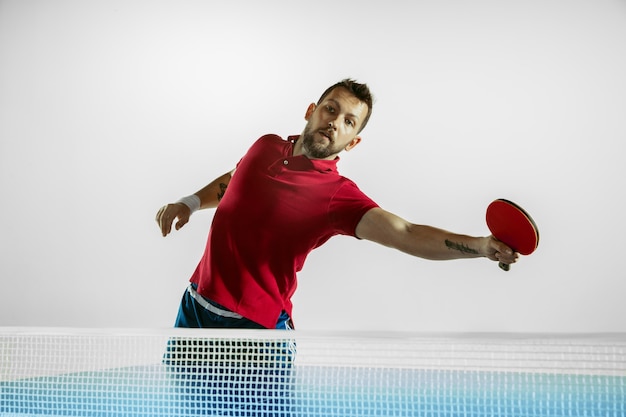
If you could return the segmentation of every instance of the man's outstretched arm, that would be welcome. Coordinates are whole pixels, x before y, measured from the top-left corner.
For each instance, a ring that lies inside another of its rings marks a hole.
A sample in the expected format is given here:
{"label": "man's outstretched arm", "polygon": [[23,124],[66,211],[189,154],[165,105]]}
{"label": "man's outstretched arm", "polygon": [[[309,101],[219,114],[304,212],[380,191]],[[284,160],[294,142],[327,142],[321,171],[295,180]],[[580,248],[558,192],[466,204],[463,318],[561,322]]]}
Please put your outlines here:
{"label": "man's outstretched arm", "polygon": [[[164,237],[170,233],[172,225],[175,219],[179,219],[174,226],[177,231],[188,222],[192,212],[190,206],[180,200],[179,202],[167,204],[159,209],[155,219]],[[197,209],[213,208],[217,207],[225,193],[231,178],[235,170],[233,170],[217,178],[197,192],[187,198],[195,199],[198,204]]]}
{"label": "man's outstretched arm", "polygon": [[356,232],[357,237],[375,242],[404,252],[422,258],[434,260],[446,260],[464,258],[486,257],[491,260],[509,264],[513,263],[517,260],[518,254],[513,252],[509,247],[491,236],[483,237],[475,237],[453,233],[430,226],[413,224],[392,213],[386,211],[380,208],[375,208],[368,211],[357,225]]}

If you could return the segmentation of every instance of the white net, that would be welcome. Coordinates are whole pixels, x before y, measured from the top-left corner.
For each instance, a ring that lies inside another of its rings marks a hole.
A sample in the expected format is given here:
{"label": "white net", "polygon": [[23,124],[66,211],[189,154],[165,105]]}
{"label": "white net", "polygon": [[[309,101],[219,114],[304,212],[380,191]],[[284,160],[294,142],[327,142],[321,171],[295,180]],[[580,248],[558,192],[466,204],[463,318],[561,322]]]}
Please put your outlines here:
{"label": "white net", "polygon": [[185,416],[189,415],[270,416],[582,416],[626,417],[626,335],[533,336],[529,335],[333,334],[276,331],[187,329],[154,330],[0,329],[0,416],[49,415],[86,416]]}

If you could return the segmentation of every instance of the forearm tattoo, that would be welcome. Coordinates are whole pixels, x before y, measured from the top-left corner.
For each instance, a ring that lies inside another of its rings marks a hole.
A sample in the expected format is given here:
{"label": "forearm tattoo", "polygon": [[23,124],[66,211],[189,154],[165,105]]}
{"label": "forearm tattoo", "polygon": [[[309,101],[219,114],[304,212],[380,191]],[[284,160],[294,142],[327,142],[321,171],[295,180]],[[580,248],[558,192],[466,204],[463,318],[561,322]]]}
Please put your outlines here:
{"label": "forearm tattoo", "polygon": [[218,184],[220,188],[220,192],[218,192],[217,197],[218,201],[221,201],[222,197],[223,198],[227,188],[227,184],[223,183]]}
{"label": "forearm tattoo", "polygon": [[446,238],[445,243],[448,248],[453,250],[457,250],[464,253],[477,254],[478,254],[478,251],[464,244],[456,242],[453,242],[447,239]]}

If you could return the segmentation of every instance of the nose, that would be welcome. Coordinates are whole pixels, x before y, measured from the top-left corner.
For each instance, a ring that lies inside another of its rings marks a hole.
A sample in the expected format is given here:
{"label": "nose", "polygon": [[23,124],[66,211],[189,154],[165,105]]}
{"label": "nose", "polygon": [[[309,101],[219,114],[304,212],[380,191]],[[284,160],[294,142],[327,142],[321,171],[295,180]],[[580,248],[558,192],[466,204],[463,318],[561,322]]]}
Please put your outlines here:
{"label": "nose", "polygon": [[340,125],[340,121],[341,121],[343,117],[340,113],[341,112],[337,112],[334,114],[329,115],[326,119],[327,123],[327,129],[332,129],[334,132]]}

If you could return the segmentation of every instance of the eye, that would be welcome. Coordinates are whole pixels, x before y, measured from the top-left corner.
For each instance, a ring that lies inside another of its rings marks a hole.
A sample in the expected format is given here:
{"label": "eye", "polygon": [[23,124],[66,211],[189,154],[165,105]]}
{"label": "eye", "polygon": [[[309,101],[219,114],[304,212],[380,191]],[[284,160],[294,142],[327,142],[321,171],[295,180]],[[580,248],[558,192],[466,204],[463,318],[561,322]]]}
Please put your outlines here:
{"label": "eye", "polygon": [[331,105],[327,105],[326,108],[328,112],[333,113],[335,112],[334,106],[333,108]]}
{"label": "eye", "polygon": [[354,126],[354,122],[350,119],[346,119],[345,122],[348,126],[352,127]]}

